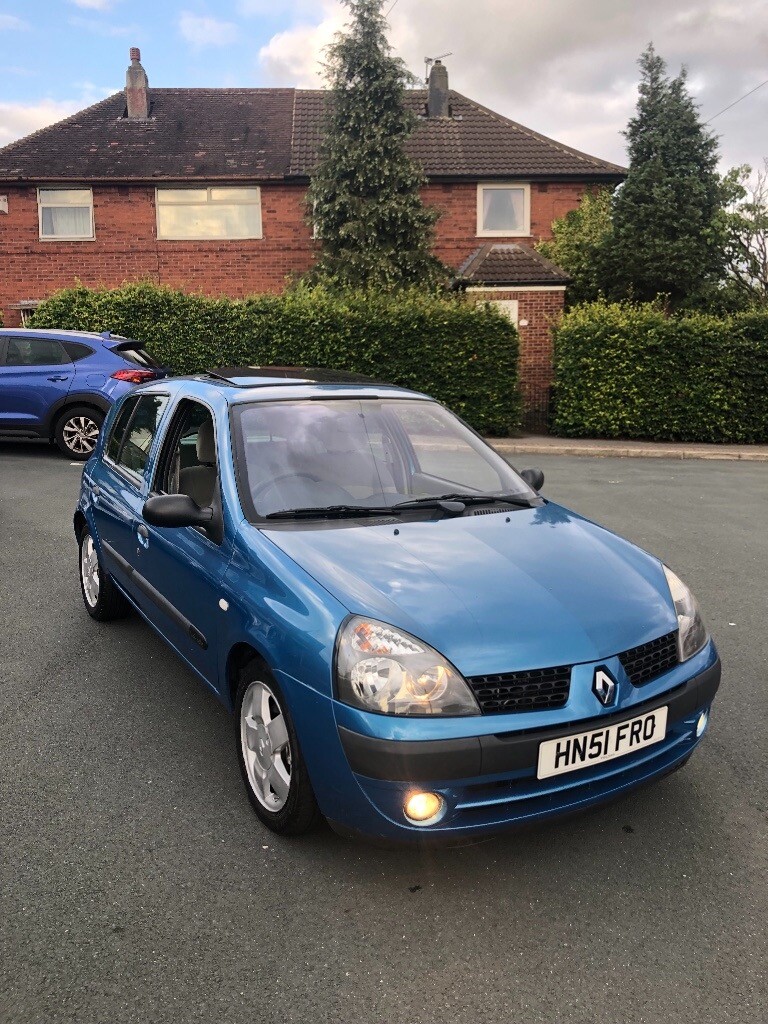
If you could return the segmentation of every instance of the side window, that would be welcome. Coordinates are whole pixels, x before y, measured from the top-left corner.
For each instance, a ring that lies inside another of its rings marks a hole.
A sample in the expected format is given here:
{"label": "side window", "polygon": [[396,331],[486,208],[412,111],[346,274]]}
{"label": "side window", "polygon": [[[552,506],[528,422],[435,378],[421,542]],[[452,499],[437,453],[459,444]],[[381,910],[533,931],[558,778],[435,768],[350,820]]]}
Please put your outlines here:
{"label": "side window", "polygon": [[127,425],[135,408],[138,398],[132,397],[125,400],[118,414],[111,431],[106,447],[106,454],[109,459],[116,463]]}
{"label": "side window", "polygon": [[198,402],[185,400],[180,405],[176,413],[161,455],[155,486],[156,491],[172,494],[187,494],[201,508],[209,507],[213,503],[216,484],[218,476],[214,424],[210,411]]}
{"label": "side window", "polygon": [[160,420],[168,400],[166,395],[143,395],[138,401],[124,435],[116,463],[139,475],[143,473],[148,459],[151,446]]}
{"label": "side window", "polygon": [[61,344],[56,340],[35,337],[31,338],[11,337],[8,341],[6,356],[6,366],[44,366],[59,365],[72,362]]}
{"label": "side window", "polygon": [[70,341],[64,341],[63,346],[72,362],[76,362],[93,354],[94,350],[88,346],[82,343]]}

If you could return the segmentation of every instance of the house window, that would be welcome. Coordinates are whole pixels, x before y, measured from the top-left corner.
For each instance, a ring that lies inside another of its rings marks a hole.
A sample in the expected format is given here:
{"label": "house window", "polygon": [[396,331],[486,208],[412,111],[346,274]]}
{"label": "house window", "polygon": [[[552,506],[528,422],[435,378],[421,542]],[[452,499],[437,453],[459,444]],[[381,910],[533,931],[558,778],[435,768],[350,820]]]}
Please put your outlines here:
{"label": "house window", "polygon": [[66,240],[94,239],[93,197],[91,188],[40,188],[38,192],[39,232],[41,239]]}
{"label": "house window", "polygon": [[504,183],[500,184],[482,184],[478,184],[477,202],[477,236],[495,237],[504,236],[530,236],[530,186],[525,184]]}
{"label": "house window", "polygon": [[262,237],[260,189],[256,187],[211,187],[207,188],[157,188],[156,196],[158,238],[171,240],[240,239],[257,239]]}
{"label": "house window", "polygon": [[509,318],[513,324],[518,325],[519,300],[510,299],[497,299],[495,300],[490,300],[490,304],[496,307],[501,313]]}

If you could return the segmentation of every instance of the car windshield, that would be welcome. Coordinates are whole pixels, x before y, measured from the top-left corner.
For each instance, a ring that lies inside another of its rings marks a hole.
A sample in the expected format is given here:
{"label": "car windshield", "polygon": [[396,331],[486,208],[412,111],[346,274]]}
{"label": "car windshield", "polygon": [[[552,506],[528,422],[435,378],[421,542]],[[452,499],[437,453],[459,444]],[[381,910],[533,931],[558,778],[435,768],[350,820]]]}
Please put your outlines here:
{"label": "car windshield", "polygon": [[536,494],[500,456],[444,407],[431,400],[403,400],[379,398],[307,400],[247,403],[234,406],[233,428],[242,499],[248,518],[256,519],[300,509],[303,514],[336,508],[354,514],[355,509],[392,508],[400,503],[462,495],[477,500],[478,496],[516,496],[523,505],[536,499]]}

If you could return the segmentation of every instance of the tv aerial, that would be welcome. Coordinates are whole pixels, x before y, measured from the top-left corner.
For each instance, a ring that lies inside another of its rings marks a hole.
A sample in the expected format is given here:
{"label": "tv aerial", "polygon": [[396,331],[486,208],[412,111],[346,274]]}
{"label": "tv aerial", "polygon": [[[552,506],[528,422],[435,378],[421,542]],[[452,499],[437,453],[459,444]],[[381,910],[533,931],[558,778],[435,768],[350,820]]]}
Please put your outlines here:
{"label": "tv aerial", "polygon": [[429,75],[432,67],[436,61],[439,61],[446,57],[453,55],[452,52],[447,52],[435,58],[429,57],[425,57],[425,84],[428,84],[429,80]]}

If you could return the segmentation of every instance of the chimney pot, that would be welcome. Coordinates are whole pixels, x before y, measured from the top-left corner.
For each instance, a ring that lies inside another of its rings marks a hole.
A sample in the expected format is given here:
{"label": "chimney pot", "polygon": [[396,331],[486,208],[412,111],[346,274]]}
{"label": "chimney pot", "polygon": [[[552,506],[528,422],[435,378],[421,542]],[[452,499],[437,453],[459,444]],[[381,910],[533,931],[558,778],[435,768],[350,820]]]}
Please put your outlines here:
{"label": "chimney pot", "polygon": [[127,70],[125,87],[127,114],[129,119],[147,119],[149,115],[148,79],[145,71],[140,62],[140,51],[138,47],[130,47],[130,54],[131,63]]}
{"label": "chimney pot", "polygon": [[449,117],[449,83],[447,69],[440,60],[435,60],[429,75],[428,90],[428,117]]}

